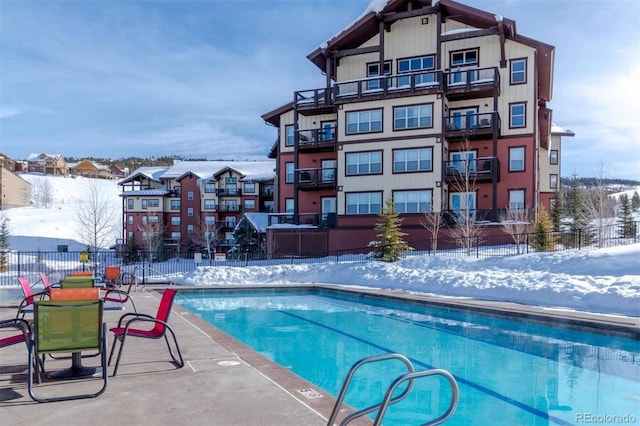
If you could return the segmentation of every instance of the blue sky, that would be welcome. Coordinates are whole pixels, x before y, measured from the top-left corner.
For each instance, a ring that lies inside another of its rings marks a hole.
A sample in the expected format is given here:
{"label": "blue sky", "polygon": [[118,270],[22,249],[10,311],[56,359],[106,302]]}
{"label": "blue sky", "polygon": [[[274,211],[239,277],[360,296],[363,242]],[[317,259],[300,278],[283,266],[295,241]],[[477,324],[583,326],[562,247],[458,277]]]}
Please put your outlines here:
{"label": "blue sky", "polygon": [[[276,138],[276,131],[262,122],[261,115],[291,100],[294,91],[322,87],[324,78],[305,56],[356,19],[369,4],[370,0],[131,1],[127,0],[61,1],[0,0],[0,151],[14,158],[25,158],[32,152],[60,153],[66,156],[98,156],[109,157],[177,155],[211,159],[263,159]],[[640,2],[629,0],[596,1],[584,0],[464,0],[460,2],[516,20],[519,33],[556,46],[554,97],[549,105],[554,111],[554,122],[576,132],[576,137],[564,139],[561,175],[594,176],[602,166],[607,177],[640,179],[640,120],[636,112],[640,89]]]}

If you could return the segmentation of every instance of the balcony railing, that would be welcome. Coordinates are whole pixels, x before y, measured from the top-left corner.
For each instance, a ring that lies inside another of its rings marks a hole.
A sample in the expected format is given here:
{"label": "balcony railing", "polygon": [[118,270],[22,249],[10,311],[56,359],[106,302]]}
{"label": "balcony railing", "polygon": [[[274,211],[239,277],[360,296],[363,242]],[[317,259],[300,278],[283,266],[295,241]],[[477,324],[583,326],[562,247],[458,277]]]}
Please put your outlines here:
{"label": "balcony railing", "polygon": [[216,191],[216,195],[224,197],[225,196],[240,196],[241,194],[241,189],[237,188],[218,188]]}
{"label": "balcony railing", "polygon": [[296,138],[297,146],[300,151],[335,151],[336,143],[336,130],[334,126],[329,128],[303,130],[298,130],[296,133]]}
{"label": "balcony railing", "polygon": [[486,138],[495,134],[499,135],[501,123],[498,112],[490,112],[488,113],[480,113],[460,115],[445,116],[444,121],[445,137],[448,139],[462,139],[467,138],[471,139]]}
{"label": "balcony railing", "polygon": [[217,206],[217,212],[226,213],[232,212],[237,213],[242,211],[242,206],[240,205],[227,205],[221,204]]}
{"label": "balcony railing", "polygon": [[493,96],[493,88],[499,89],[500,85],[500,75],[497,67],[490,67],[488,68],[473,68],[453,70],[444,73],[444,89],[449,99],[456,99],[486,97]]}
{"label": "balcony railing", "polygon": [[442,86],[442,72],[438,71],[421,71],[421,72],[401,74],[392,76],[379,76],[362,79],[336,82],[334,85],[334,94],[336,99],[345,98],[355,98],[360,99],[364,97],[378,95],[382,94],[387,95],[391,93],[401,93],[432,90],[437,91],[441,90]]}
{"label": "balcony railing", "polygon": [[478,159],[446,161],[444,164],[444,179],[447,183],[462,184],[473,182],[492,182],[495,175],[496,181],[499,181],[499,162],[497,158],[493,157],[486,157]]}
{"label": "balcony railing", "polygon": [[268,226],[288,224],[317,226],[321,225],[320,214],[316,213],[301,213],[297,214],[289,213],[274,213],[268,215]]}
{"label": "balcony railing", "polygon": [[304,190],[325,189],[334,187],[336,183],[336,168],[332,167],[332,168],[302,169],[295,170],[295,182],[298,189]]}

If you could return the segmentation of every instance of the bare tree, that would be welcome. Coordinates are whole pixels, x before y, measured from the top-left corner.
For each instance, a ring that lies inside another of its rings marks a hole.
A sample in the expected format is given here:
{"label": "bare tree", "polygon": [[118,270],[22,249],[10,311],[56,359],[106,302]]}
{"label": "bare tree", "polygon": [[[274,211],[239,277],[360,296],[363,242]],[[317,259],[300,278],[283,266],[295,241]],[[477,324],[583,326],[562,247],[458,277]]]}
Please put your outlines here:
{"label": "bare tree", "polygon": [[192,237],[193,242],[202,247],[207,254],[209,259],[212,259],[219,236],[218,235],[218,227],[214,221],[207,222],[206,218],[199,217],[198,219],[197,228]]}
{"label": "bare tree", "polygon": [[434,255],[437,253],[438,241],[439,232],[443,224],[443,219],[441,211],[436,212],[432,211],[432,212],[425,213],[421,224],[426,230],[430,232],[431,236],[431,249]]}
{"label": "bare tree", "polygon": [[162,251],[164,240],[165,227],[158,221],[150,220],[151,216],[149,214],[139,228],[143,235],[143,240],[142,242],[146,251],[148,260],[152,262],[158,258],[158,253]]}
{"label": "bare tree", "polygon": [[598,169],[594,187],[590,188],[584,192],[584,211],[589,222],[595,228],[598,247],[603,247],[606,236],[606,230],[615,222],[617,202],[615,198],[610,196],[605,184],[606,174],[604,165],[601,163]]}
{"label": "bare tree", "polygon": [[88,179],[86,185],[86,189],[79,199],[79,205],[76,211],[76,220],[79,224],[80,240],[91,248],[96,249],[109,246],[116,238],[118,229],[118,225],[121,221],[120,212],[115,206],[110,198],[100,191],[101,187],[95,180]]}
{"label": "bare tree", "polygon": [[478,159],[466,157],[464,153],[472,152],[470,141],[466,138],[464,142],[460,147],[461,159],[447,162],[448,167],[446,174],[450,181],[449,186],[449,193],[453,192],[457,192],[461,194],[460,205],[454,210],[455,220],[454,226],[448,226],[448,234],[454,239],[466,250],[467,254],[471,254],[472,250],[480,241],[485,232],[484,226],[477,223],[475,219],[476,213],[476,205],[470,205],[470,194],[477,194],[477,187]]}
{"label": "bare tree", "polygon": [[516,244],[518,254],[521,254],[521,246],[527,243],[529,233],[531,226],[532,211],[528,209],[517,207],[508,209],[499,215],[500,225],[505,232],[511,236]]}
{"label": "bare tree", "polygon": [[39,179],[32,183],[31,193],[32,199],[35,206],[49,208],[53,202],[54,194],[52,186],[48,179]]}

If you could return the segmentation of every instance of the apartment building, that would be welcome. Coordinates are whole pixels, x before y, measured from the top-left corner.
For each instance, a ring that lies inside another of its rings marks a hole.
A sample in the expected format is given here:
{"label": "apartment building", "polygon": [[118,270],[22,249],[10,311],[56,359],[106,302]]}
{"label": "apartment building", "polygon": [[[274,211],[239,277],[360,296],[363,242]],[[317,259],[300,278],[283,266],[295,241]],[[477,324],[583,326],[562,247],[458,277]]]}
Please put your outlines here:
{"label": "apartment building", "polygon": [[[561,137],[574,134],[552,124],[552,111],[547,105],[552,96],[555,47],[517,33],[515,21],[449,0],[390,0],[372,3],[360,19],[306,56],[326,78],[322,87],[294,92],[293,101],[261,116],[265,121],[278,129],[278,139],[270,155],[277,160],[278,213],[270,221],[316,226],[315,239],[320,246],[308,248],[308,252],[366,247],[376,236],[373,228],[387,198],[392,197],[396,211],[400,213],[408,241],[424,240],[431,237],[421,224],[425,212],[442,212],[448,226],[455,226],[464,217],[476,223],[495,223],[504,209],[523,208],[534,210],[549,206],[559,185]],[[284,247],[277,238],[291,239],[292,229],[270,229],[271,247]],[[499,225],[490,232],[499,232]]]}
{"label": "apartment building", "polygon": [[261,161],[190,161],[180,162],[170,167],[141,167],[118,183],[124,188],[121,194],[123,205],[123,244],[134,243],[138,246],[152,252],[184,253],[189,252],[225,252],[235,245],[233,234],[236,224],[244,212],[261,213],[273,212],[275,162],[271,160]]}
{"label": "apartment building", "polygon": [[0,210],[4,210],[17,207],[23,207],[31,205],[31,184],[27,181],[23,179],[17,174],[4,167],[0,167]]}

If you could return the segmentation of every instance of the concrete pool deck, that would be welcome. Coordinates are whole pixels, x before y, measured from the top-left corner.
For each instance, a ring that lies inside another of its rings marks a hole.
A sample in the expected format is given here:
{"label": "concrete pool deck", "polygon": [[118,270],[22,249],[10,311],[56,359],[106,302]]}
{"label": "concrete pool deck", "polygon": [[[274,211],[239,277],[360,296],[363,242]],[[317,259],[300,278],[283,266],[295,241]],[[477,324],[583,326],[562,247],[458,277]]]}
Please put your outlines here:
{"label": "concrete pool deck", "polygon": [[[44,424],[85,425],[92,422],[117,424],[154,425],[172,424],[193,425],[325,425],[335,402],[333,397],[264,357],[178,306],[174,305],[169,322],[176,332],[186,365],[179,370],[171,363],[164,340],[132,339],[127,342],[117,377],[110,377],[106,392],[97,398],[41,404],[33,401],[27,393],[27,350],[23,344],[0,349],[0,421],[1,425]],[[459,306],[498,312],[504,310],[517,313],[528,319],[545,314],[561,320],[572,327],[576,324],[592,324],[595,328],[610,329],[640,338],[640,319],[575,312],[542,310],[521,305],[469,300],[453,300],[396,292],[384,292],[394,297],[424,300],[431,303],[454,303]],[[133,294],[138,311],[155,315],[162,287],[145,286]],[[54,383],[40,388],[44,393],[51,385],[61,392],[62,386],[71,391],[90,392],[100,387],[99,379]],[[18,300],[0,300],[0,319],[14,317]],[[114,326],[123,311],[106,311],[105,319],[109,327]],[[47,370],[67,367],[69,361],[47,359]],[[93,365],[98,360],[89,358],[84,364]],[[366,289],[365,293],[378,294],[383,292]],[[182,289],[201,289],[205,287],[178,287]],[[366,419],[358,424],[371,424]]]}

